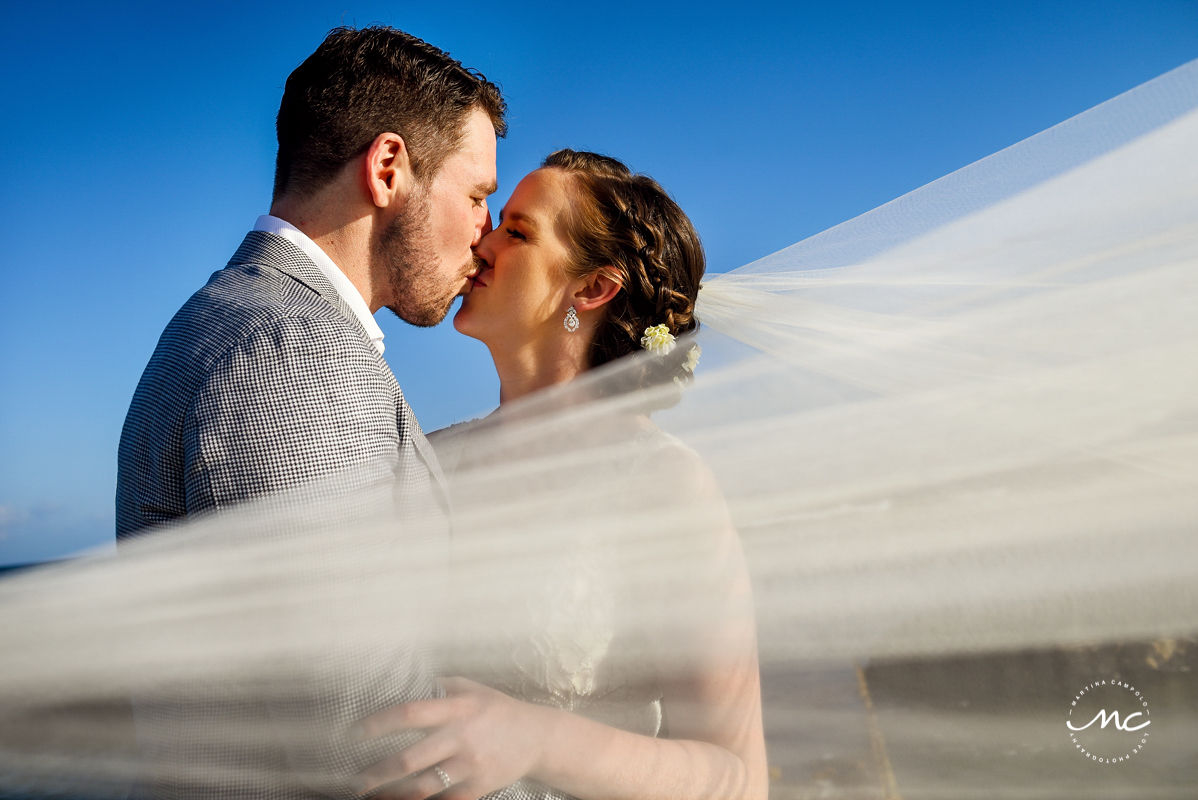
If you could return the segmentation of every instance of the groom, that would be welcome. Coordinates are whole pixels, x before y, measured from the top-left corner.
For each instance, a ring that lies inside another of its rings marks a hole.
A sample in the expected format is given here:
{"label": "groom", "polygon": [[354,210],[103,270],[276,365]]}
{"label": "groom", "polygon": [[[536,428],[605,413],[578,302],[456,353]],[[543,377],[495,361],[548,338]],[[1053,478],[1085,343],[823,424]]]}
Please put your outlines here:
{"label": "groom", "polygon": [[[455,298],[469,289],[475,268],[472,247],[490,227],[486,199],[496,188],[496,136],[504,134],[504,101],[495,85],[416,37],[388,28],[336,29],[288,79],[277,118],[278,152],[273,202],[224,268],[184,304],[164,332],[133,396],[119,444],[117,538],[312,485],[328,500],[382,486],[403,508],[445,511],[439,467],[383,355],[383,334],[371,315],[384,306],[415,326],[440,323]],[[285,789],[281,783],[180,786],[174,764],[201,775],[207,767],[229,775],[283,775],[300,762],[312,773],[347,779],[381,755],[351,743],[341,734],[364,714],[436,692],[431,670],[402,643],[388,642],[396,657],[369,675],[352,675],[336,696],[298,705],[312,710],[315,725],[330,732],[319,748],[296,754],[289,745],[265,743],[253,752],[203,739],[205,731],[219,730],[233,707],[247,725],[279,716],[266,702],[249,711],[225,698],[226,686],[189,689],[187,697],[137,703],[138,732],[159,772],[158,795],[308,797],[321,787]],[[396,523],[400,545],[408,533]]]}
{"label": "groom", "polygon": [[383,335],[372,315],[384,305],[412,324],[429,327],[441,321],[476,269],[472,249],[490,223],[485,198],[496,189],[496,136],[504,134],[504,102],[495,86],[437,49],[396,29],[337,30],[289,77],[276,121],[279,145],[271,214],[260,217],[228,264],[183,306],[164,332],[133,397],[120,442],[117,496],[117,537],[318,481],[344,481],[345,492],[379,479],[383,468],[402,477],[401,491],[410,495],[439,492],[437,463],[383,356]]}

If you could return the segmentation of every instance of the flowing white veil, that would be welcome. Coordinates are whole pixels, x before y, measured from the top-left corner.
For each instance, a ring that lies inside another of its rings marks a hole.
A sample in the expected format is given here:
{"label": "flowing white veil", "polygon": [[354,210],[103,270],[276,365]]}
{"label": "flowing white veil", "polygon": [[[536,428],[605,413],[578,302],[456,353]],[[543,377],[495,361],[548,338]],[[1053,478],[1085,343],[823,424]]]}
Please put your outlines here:
{"label": "flowing white veil", "polygon": [[[654,647],[621,654],[626,665],[686,666],[692,640],[712,614],[741,613],[704,594],[727,554],[706,533],[726,512],[739,535],[752,576],[774,797],[1189,797],[1198,783],[1198,704],[1193,637],[1198,629],[1198,64],[1192,62],[1107,103],[840,226],[727,274],[709,276],[700,298],[702,361],[690,386],[645,382],[655,356],[628,358],[440,438],[455,492],[453,553],[412,521],[397,545],[394,520],[291,502],[201,521],[134,542],[119,555],[35,570],[0,582],[0,777],[9,772],[7,789],[117,785],[139,767],[126,738],[112,731],[122,699],[201,681],[288,696],[302,677],[306,693],[334,692],[341,672],[323,667],[330,653],[367,652],[396,639],[484,668],[498,646],[543,622],[523,592],[563,569],[563,553],[586,541],[635,613],[619,619]],[[1141,753],[1109,731],[1085,753],[1064,723],[1081,689],[1098,681],[1126,682],[1153,722]],[[649,409],[670,446],[649,453],[628,422]],[[232,722],[209,735],[234,742],[257,735]],[[1104,747],[1127,758],[1099,762]],[[703,490],[709,470],[720,492]]]}

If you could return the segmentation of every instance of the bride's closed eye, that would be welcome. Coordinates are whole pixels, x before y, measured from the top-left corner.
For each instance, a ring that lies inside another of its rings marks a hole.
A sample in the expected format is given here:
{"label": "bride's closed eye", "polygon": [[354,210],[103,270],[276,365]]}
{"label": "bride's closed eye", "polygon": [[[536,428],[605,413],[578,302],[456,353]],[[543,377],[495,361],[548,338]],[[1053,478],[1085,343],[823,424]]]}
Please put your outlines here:
{"label": "bride's closed eye", "polygon": [[526,240],[526,236],[522,233],[515,229],[508,227],[504,228],[506,234],[511,238],[522,240]]}

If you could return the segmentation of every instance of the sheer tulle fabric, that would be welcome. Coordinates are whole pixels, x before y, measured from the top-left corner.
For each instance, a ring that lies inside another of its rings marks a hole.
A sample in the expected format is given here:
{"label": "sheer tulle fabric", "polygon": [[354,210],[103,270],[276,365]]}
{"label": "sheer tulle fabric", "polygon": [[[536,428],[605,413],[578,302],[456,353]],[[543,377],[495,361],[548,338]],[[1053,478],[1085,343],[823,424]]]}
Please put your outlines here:
{"label": "sheer tulle fabric", "polygon": [[[0,583],[0,766],[30,784],[117,785],[140,768],[130,743],[111,724],[124,699],[200,681],[307,699],[334,692],[353,658],[399,642],[435,653],[458,672],[486,676],[514,642],[537,642],[553,686],[583,696],[615,675],[627,698],[703,657],[713,623],[757,629],[775,795],[829,797],[1186,796],[1196,781],[1194,637],[1198,614],[1198,217],[1198,66],[1196,62],[863,216],[726,275],[709,276],[700,301],[702,360],[692,385],[644,384],[644,354],[440,436],[455,496],[453,543],[419,535],[419,522],[350,518],[351,509],[307,508],[299,491],[287,509],[248,509],[144,538],[119,554],[35,571]],[[1063,722],[1076,688],[1115,674],[1153,689],[1155,734],[1143,754],[1125,764],[1097,766],[1076,753]],[[752,602],[729,588],[728,567],[742,550],[754,585]],[[206,734],[225,742],[252,741],[259,732],[234,722]],[[304,738],[312,732],[281,719],[273,735]],[[218,765],[194,778],[217,785],[225,778]]]}

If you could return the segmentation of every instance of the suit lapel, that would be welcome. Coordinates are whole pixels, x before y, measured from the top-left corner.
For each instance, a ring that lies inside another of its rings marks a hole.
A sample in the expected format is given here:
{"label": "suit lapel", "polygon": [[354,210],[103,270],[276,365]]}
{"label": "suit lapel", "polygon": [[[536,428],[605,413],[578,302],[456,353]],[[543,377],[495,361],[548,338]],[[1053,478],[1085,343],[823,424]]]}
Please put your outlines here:
{"label": "suit lapel", "polygon": [[249,265],[265,266],[279,271],[308,288],[338,310],[340,315],[361,334],[365,343],[374,351],[380,365],[388,376],[397,399],[398,413],[406,418],[397,421],[400,430],[406,430],[416,451],[433,478],[441,503],[447,507],[447,496],[445,480],[435,453],[411,411],[389,365],[377,350],[355,314],[328,279],[302,250],[286,239],[264,231],[250,231],[229,261],[228,266]]}
{"label": "suit lapel", "polygon": [[290,241],[276,235],[260,231],[250,231],[227,265],[230,266],[249,264],[272,267],[305,286],[338,310],[340,314],[369,341],[369,337],[356,316],[329,280],[306,254]]}
{"label": "suit lapel", "polygon": [[438,500],[446,514],[450,513],[449,497],[446,480],[435,452],[425,435],[406,401],[401,401],[398,413],[406,418],[406,425],[400,424],[401,431],[406,428],[414,448],[428,470],[430,474]]}

